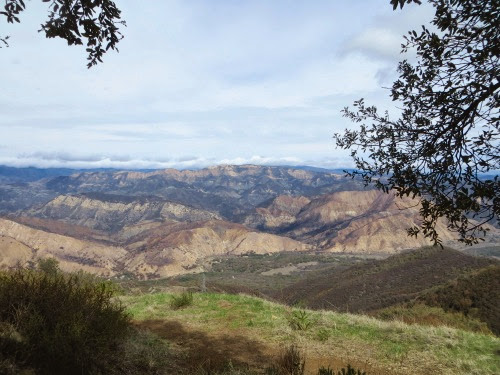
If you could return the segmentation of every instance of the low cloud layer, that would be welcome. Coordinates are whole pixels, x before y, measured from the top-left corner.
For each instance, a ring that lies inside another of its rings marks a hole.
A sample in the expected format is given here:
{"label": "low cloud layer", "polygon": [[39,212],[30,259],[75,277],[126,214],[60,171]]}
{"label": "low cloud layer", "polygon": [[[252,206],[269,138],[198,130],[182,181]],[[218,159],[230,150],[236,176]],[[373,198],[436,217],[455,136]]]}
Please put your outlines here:
{"label": "low cloud layer", "polygon": [[183,169],[196,169],[219,165],[242,165],[246,164],[261,165],[276,165],[299,166],[309,165],[326,168],[342,168],[349,164],[349,160],[343,159],[301,160],[294,157],[286,157],[278,158],[255,155],[250,157],[240,157],[224,159],[205,158],[201,157],[189,156],[171,159],[164,159],[160,160],[150,159],[139,159],[133,158],[127,155],[109,156],[87,155],[72,155],[61,153],[50,153],[36,152],[32,154],[26,154],[15,157],[0,157],[0,165],[6,165],[16,167],[63,168],[88,169],[104,168],[127,169],[164,169],[168,168]]}

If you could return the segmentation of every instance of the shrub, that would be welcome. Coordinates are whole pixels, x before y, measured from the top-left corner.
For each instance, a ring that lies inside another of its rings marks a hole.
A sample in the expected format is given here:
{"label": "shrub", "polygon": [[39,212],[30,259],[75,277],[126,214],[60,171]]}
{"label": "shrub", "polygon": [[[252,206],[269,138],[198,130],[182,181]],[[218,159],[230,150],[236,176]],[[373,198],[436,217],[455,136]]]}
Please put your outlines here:
{"label": "shrub", "polygon": [[304,331],[310,328],[313,324],[313,322],[310,315],[306,310],[301,309],[299,310],[295,310],[289,315],[288,320],[289,323],[293,330],[302,330]]}
{"label": "shrub", "polygon": [[321,328],[317,331],[316,336],[317,340],[324,342],[328,340],[330,336],[330,332],[326,329],[325,328]]}
{"label": "shrub", "polygon": [[318,371],[317,375],[336,375],[333,369],[332,369],[328,366],[327,368],[323,367],[321,367]]}
{"label": "shrub", "polygon": [[266,375],[303,375],[305,370],[305,360],[304,356],[297,347],[296,345],[292,345],[285,349],[284,349],[273,365],[266,370]]}
{"label": "shrub", "polygon": [[329,367],[328,368],[322,367],[319,369],[317,375],[366,375],[366,372],[362,372],[362,371],[358,369],[354,369],[349,363],[346,368],[344,368],[340,369],[336,374],[334,370]]}
{"label": "shrub", "polygon": [[193,293],[190,291],[186,291],[188,292],[184,292],[177,296],[173,295],[170,303],[170,307],[173,309],[178,309],[183,308],[189,306],[193,304]]}
{"label": "shrub", "polygon": [[37,266],[38,270],[39,270],[50,275],[54,275],[58,273],[60,271],[59,267],[59,263],[57,259],[53,258],[43,258],[38,260]]}
{"label": "shrub", "polygon": [[354,369],[349,363],[347,366],[347,368],[343,368],[339,371],[336,373],[339,375],[366,375],[366,372],[362,371],[358,369]]}
{"label": "shrub", "polygon": [[80,275],[68,275],[51,269],[50,272],[22,270],[0,274],[0,321],[3,327],[3,334],[0,334],[0,360],[12,362],[34,370],[40,374],[79,374],[108,373],[113,360],[122,350],[121,345],[130,332],[129,318],[120,304],[113,300],[113,292],[106,284],[92,281]]}

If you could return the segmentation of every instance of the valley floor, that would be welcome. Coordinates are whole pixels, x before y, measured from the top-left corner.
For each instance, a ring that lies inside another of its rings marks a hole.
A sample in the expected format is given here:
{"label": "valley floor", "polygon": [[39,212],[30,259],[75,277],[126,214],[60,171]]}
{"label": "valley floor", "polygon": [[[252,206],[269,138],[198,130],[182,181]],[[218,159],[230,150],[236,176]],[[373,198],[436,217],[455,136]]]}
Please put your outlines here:
{"label": "valley floor", "polygon": [[500,373],[500,339],[494,336],[475,333],[444,327],[430,327],[393,322],[383,322],[366,316],[323,311],[304,310],[274,303],[254,297],[211,293],[195,293],[191,305],[178,309],[171,308],[172,294],[162,293],[121,296],[136,325],[150,330],[169,342],[172,354],[172,373],[192,374],[199,368],[216,368],[229,361],[236,366],[244,364],[261,374],[283,348],[295,343],[306,356],[306,374],[316,374],[320,366],[339,368],[350,364],[366,371],[367,375],[384,374],[487,374]]}

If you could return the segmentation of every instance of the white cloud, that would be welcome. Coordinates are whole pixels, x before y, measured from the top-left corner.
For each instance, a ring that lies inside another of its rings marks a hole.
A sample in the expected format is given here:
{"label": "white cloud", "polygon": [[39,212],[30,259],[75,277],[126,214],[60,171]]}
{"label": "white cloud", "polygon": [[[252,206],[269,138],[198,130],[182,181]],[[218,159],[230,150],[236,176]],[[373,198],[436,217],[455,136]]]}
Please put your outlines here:
{"label": "white cloud", "polygon": [[415,55],[412,53],[405,55],[401,55],[401,46],[404,42],[404,36],[411,30],[420,30],[421,25],[425,24],[429,27],[429,21],[432,19],[434,12],[433,6],[425,2],[421,5],[410,5],[391,13],[383,13],[372,18],[370,23],[350,38],[345,40],[342,50],[344,54],[353,52],[362,53],[372,58],[387,61],[385,62],[393,64],[403,59],[414,59]]}
{"label": "white cloud", "polygon": [[401,35],[396,31],[381,27],[373,27],[365,30],[354,38],[346,49],[353,51],[361,51],[371,56],[378,58],[390,60],[391,62],[400,58],[400,54],[402,39]]}

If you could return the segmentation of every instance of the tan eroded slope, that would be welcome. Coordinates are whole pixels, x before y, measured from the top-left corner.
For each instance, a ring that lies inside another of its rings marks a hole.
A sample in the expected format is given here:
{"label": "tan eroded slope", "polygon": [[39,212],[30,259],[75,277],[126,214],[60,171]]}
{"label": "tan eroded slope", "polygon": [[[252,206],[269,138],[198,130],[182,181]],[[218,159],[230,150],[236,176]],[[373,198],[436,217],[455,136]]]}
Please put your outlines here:
{"label": "tan eroded slope", "polygon": [[[117,270],[121,269],[122,258],[127,254],[126,250],[120,247],[104,245],[57,234],[51,233],[36,229],[5,219],[0,219],[0,236],[12,239],[9,246],[6,241],[4,247],[3,243],[1,249],[2,264],[7,265],[11,264],[13,260],[8,260],[8,258],[15,259],[23,259],[35,262],[40,258],[49,257],[55,257],[60,263],[61,269],[68,271],[73,271],[81,269],[93,273],[111,276],[115,274]],[[32,254],[28,257],[28,253],[27,249],[31,249]],[[14,250],[20,251],[23,255],[16,252]],[[12,241],[16,241],[15,246]]]}

